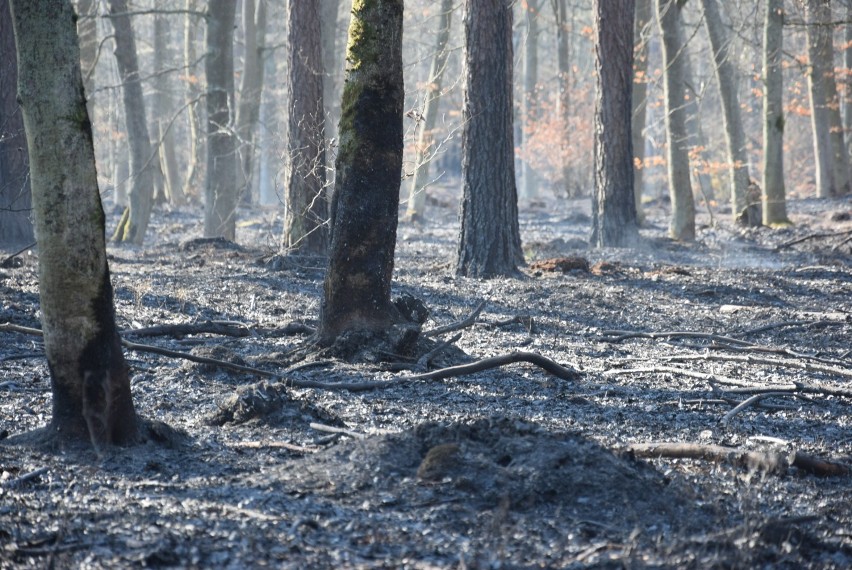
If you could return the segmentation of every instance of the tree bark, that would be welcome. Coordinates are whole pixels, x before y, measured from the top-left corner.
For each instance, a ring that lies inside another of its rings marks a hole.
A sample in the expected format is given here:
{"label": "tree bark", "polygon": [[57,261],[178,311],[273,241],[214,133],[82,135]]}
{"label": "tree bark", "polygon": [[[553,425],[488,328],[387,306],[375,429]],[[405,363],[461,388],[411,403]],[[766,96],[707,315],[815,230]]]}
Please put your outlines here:
{"label": "tree bark", "polygon": [[[523,123],[523,138],[527,139],[534,131],[535,123],[538,118],[537,98],[538,69],[539,3],[534,0],[527,0],[526,5],[527,34],[524,49],[523,86],[523,95],[521,115]],[[521,169],[520,177],[522,185],[521,195],[525,200],[532,201],[537,199],[540,180],[528,157],[520,163]]]}
{"label": "tree bark", "polygon": [[783,71],[782,67],[783,27],[784,13],[783,0],[767,0],[764,35],[763,73],[765,84],[763,102],[764,110],[763,130],[764,150],[764,160],[762,186],[762,212],[764,226],[785,225],[790,223],[786,213],[783,140],[785,122],[783,104]]}
{"label": "tree bark", "polygon": [[689,145],[686,126],[684,88],[684,61],[681,53],[684,47],[681,31],[680,8],[676,0],[655,0],[663,44],[665,111],[665,122],[668,142],[666,154],[669,189],[672,207],[669,234],[671,238],[682,241],[691,241],[695,239],[695,211],[694,200],[690,178],[688,149]]}
{"label": "tree bark", "polygon": [[140,437],[127,371],[114,319],[113,296],[105,250],[104,215],[98,191],[91,125],[86,109],[73,9],[67,0],[12,0],[20,69],[19,88],[28,140],[35,215],[39,244],[39,286],[45,349],[50,370],[53,399],[52,419],[45,436],[53,440],[91,441],[97,449],[103,445],[132,443]]}
{"label": "tree bark", "polygon": [[594,156],[595,172],[591,243],[594,247],[629,247],[637,245],[639,238],[634,199],[634,170],[631,131],[631,100],[633,85],[633,49],[634,1],[596,0],[594,4],[596,84]]}
{"label": "tree bark", "polygon": [[462,162],[463,194],[460,213],[461,225],[456,272],[460,275],[481,278],[516,275],[518,266],[524,263],[518,221],[517,193],[514,168],[513,101],[512,84],[513,62],[512,27],[512,0],[468,0],[464,20],[466,85],[463,107],[463,153]]}
{"label": "tree bark", "polygon": [[403,114],[404,96],[402,62],[403,0],[354,0],[347,52],[347,69],[342,102],[342,117],[340,123],[340,148],[336,166],[337,175],[331,213],[332,232],[329,265],[325,280],[320,322],[316,340],[322,345],[331,344],[342,332],[354,330],[379,331],[400,321],[400,315],[391,303],[390,294],[397,226],[397,212],[403,149]]}
{"label": "tree bark", "polygon": [[[346,35],[338,32],[339,20],[338,15],[341,0],[321,0],[322,51],[323,67],[323,88],[326,117],[326,135],[329,140],[338,138],[337,128],[340,115],[340,76],[344,67],[345,47],[339,40]],[[333,157],[326,156],[329,162],[333,162]],[[348,18],[344,25],[344,29],[348,28]]]}
{"label": "tree bark", "polygon": [[205,63],[207,82],[207,160],[205,192],[205,214],[204,237],[223,237],[230,240],[235,240],[237,194],[236,181],[236,145],[233,133],[234,85],[233,44],[233,31],[235,19],[236,0],[211,0],[208,7],[207,28],[207,55]]}
{"label": "tree bark", "polygon": [[154,65],[155,81],[154,110],[155,120],[153,124],[153,128],[158,140],[158,157],[163,176],[163,187],[166,199],[174,205],[183,205],[185,201],[182,184],[179,179],[174,129],[170,127],[172,115],[175,111],[171,94],[170,78],[168,74],[169,30],[169,18],[163,14],[155,15],[154,24]]}
{"label": "tree bark", "polygon": [[415,167],[409,194],[406,215],[411,221],[423,221],[426,201],[425,189],[429,181],[432,158],[434,151],[435,129],[437,121],[442,87],[442,81],[449,53],[447,47],[452,19],[453,0],[442,0],[440,7],[439,22],[434,55],[432,60],[425,96],[425,103],[415,149]]}
{"label": "tree bark", "polygon": [[266,19],[266,0],[243,0],[243,19],[245,30],[245,54],[240,89],[240,99],[236,115],[236,129],[240,151],[239,162],[237,171],[238,187],[243,202],[252,203],[256,197],[252,196],[255,149],[255,132],[259,117],[261,100],[264,82],[264,65],[263,54],[265,47]]}
{"label": "tree bark", "polygon": [[[564,130],[563,134],[559,143],[561,147],[561,156],[566,157],[568,152],[569,135],[568,130],[570,116],[571,96],[571,72],[570,49],[571,45],[570,32],[567,19],[566,0],[551,0],[553,10],[556,23],[556,36],[558,87],[557,110],[560,124]],[[565,163],[562,168],[562,185],[566,196],[571,196],[571,190],[569,182],[571,178],[571,168]]]}
{"label": "tree bark", "polygon": [[[716,72],[723,112],[728,155],[728,168],[730,177],[732,214],[735,219],[749,220],[749,216],[739,217],[744,210],[752,205],[747,203],[747,191],[750,181],[745,135],[742,122],[735,69],[730,57],[730,40],[727,36],[721,17],[717,0],[702,0],[705,24],[713,52]],[[760,225],[761,219],[749,221]]]}
{"label": "tree bark", "polygon": [[642,202],[642,197],[644,185],[645,133],[647,114],[647,96],[648,76],[647,78],[650,34],[650,25],[653,15],[653,0],[636,0],[635,5],[634,30],[634,70],[632,94],[631,136],[634,161],[634,200],[637,224],[642,225],[645,217]]}
{"label": "tree bark", "polygon": [[81,69],[87,100],[87,108],[91,122],[95,123],[95,103],[94,99],[95,85],[95,67],[98,55],[97,12],[97,6],[94,0],[78,0],[76,12],[78,16],[77,25],[81,57]]}
{"label": "tree bark", "polygon": [[110,19],[115,32],[115,55],[122,83],[122,87],[128,143],[130,150],[131,174],[131,188],[129,194],[129,205],[125,211],[113,236],[114,241],[132,243],[138,245],[142,244],[150,219],[153,203],[155,177],[153,160],[154,155],[148,131],[142,87],[140,80],[135,41],[129,16],[125,15],[128,11],[127,0],[109,0]]}
{"label": "tree bark", "polygon": [[836,159],[832,143],[829,106],[826,77],[828,73],[833,73],[833,58],[824,61],[825,52],[832,53],[830,26],[826,25],[831,18],[829,0],[806,0],[805,6],[808,23],[807,31],[808,54],[809,58],[808,79],[816,173],[817,196],[823,198],[839,195],[843,180],[836,178],[841,170],[835,169]]}
{"label": "tree bark", "polygon": [[323,92],[323,72],[321,52],[321,33],[319,0],[290,0],[288,38],[289,48],[288,89],[290,96],[288,149],[287,190],[283,246],[288,252],[318,255],[326,255],[328,245],[328,203],[326,195],[325,148]]}
{"label": "tree bark", "polygon": [[203,161],[201,154],[202,141],[199,135],[201,128],[201,121],[199,115],[199,102],[200,90],[198,86],[200,81],[198,76],[200,72],[195,66],[196,60],[196,25],[199,18],[191,13],[196,10],[196,0],[186,0],[185,7],[187,11],[184,23],[184,64],[186,68],[186,87],[185,96],[188,114],[189,146],[189,155],[183,191],[184,196],[192,196],[197,194],[196,186],[199,176],[200,165]]}
{"label": "tree bark", "polygon": [[20,246],[34,241],[33,226],[30,218],[31,208],[31,196],[27,147],[22,115],[17,99],[17,76],[16,51],[9,0],[0,0],[0,245]]}

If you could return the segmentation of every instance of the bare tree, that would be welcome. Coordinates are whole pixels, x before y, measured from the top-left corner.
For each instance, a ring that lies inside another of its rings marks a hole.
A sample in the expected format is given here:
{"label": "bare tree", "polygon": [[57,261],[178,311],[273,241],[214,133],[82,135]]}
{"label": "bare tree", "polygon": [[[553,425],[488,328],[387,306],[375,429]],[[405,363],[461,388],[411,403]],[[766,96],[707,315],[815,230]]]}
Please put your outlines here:
{"label": "bare tree", "polygon": [[512,85],[513,63],[512,28],[512,0],[468,0],[464,20],[466,85],[463,108],[463,155],[462,160],[463,194],[460,213],[461,225],[456,272],[460,275],[482,278],[516,274],[518,265],[524,264],[518,220],[517,193],[514,166],[513,102]]}
{"label": "bare tree", "polygon": [[[566,131],[569,123],[571,102],[571,45],[569,24],[567,20],[567,0],[551,0],[551,4],[554,15],[556,27],[556,38],[558,89],[557,108],[559,115],[559,123]],[[567,196],[570,194],[569,183],[571,176],[571,168],[565,163],[562,168],[562,182]],[[563,157],[569,134],[565,132],[560,143],[563,148]]]}
{"label": "bare tree", "polygon": [[[521,115],[524,129],[522,137],[526,138],[526,135],[531,133],[535,127],[535,122],[539,118],[537,85],[538,85],[539,44],[538,40],[540,31],[539,21],[541,0],[529,0],[521,5],[525,5],[526,35],[524,39],[523,92]],[[540,180],[535,169],[528,159],[520,162],[521,171],[520,176],[522,187],[520,193],[525,200],[535,200],[538,196]]]}
{"label": "bare tree", "polygon": [[39,245],[39,287],[45,350],[50,370],[53,404],[51,424],[36,437],[48,442],[90,441],[96,446],[133,443],[141,436],[131,396],[128,373],[115,323],[112,288],[106,256],[103,209],[99,198],[91,125],[86,108],[80,65],[80,55],[72,7],[68,0],[12,0],[12,4],[20,66],[19,92],[22,102],[29,149],[35,215]]}
{"label": "bare tree", "polygon": [[197,0],[186,0],[185,5],[186,13],[184,23],[184,64],[186,68],[186,103],[188,112],[189,154],[183,192],[184,196],[194,195],[200,168],[200,163],[204,160],[198,157],[202,152],[202,138],[198,135],[201,128],[201,120],[199,116],[199,106],[200,93],[198,77],[199,70],[195,68],[196,56],[196,23],[198,18],[195,14]]}
{"label": "bare tree", "polygon": [[682,55],[684,48],[684,42],[682,37],[680,7],[678,0],[656,0],[657,15],[663,40],[665,108],[665,119],[667,135],[667,165],[669,189],[672,206],[669,234],[673,239],[685,241],[695,240],[695,209],[689,170],[688,142],[684,104],[684,61]]}
{"label": "bare tree", "polygon": [[182,185],[179,179],[177,160],[177,152],[174,131],[171,127],[171,116],[175,111],[170,86],[171,78],[168,72],[168,66],[170,49],[169,42],[169,25],[171,18],[164,14],[157,14],[154,18],[154,72],[155,76],[153,105],[155,118],[152,128],[158,139],[158,158],[163,177],[163,188],[166,199],[172,204],[181,205],[185,202]]}
{"label": "bare tree", "polygon": [[789,224],[786,210],[783,142],[785,121],[783,103],[783,75],[782,60],[784,7],[783,0],[767,0],[765,17],[763,67],[765,86],[763,99],[764,113],[763,127],[764,155],[762,204],[763,223],[768,226]]}
{"label": "bare tree", "polygon": [[253,177],[255,150],[255,132],[259,117],[261,98],[264,82],[264,58],[266,27],[266,0],[243,0],[243,19],[245,30],[245,54],[240,89],[240,98],[236,114],[236,130],[240,152],[240,159],[237,172],[238,186],[244,202],[251,203],[253,199]]}
{"label": "bare tree", "polygon": [[634,172],[634,202],[636,210],[637,222],[640,226],[644,221],[644,213],[642,205],[642,196],[644,187],[645,131],[647,115],[648,69],[649,44],[650,40],[650,26],[653,16],[653,0],[636,0],[635,5],[634,28],[634,70],[632,100],[632,123],[631,128],[632,148],[635,165]]}
{"label": "bare tree", "polygon": [[283,246],[286,251],[318,255],[326,255],[328,240],[328,211],[326,193],[325,149],[323,91],[323,72],[321,52],[320,0],[290,0],[288,33],[289,45],[288,89],[290,96],[287,181],[286,186],[286,207]]}
{"label": "bare tree", "polygon": [[209,237],[222,237],[235,240],[237,195],[236,180],[236,147],[234,133],[234,89],[233,34],[235,18],[236,0],[210,0],[208,8],[205,70],[207,79],[207,160],[205,194],[204,236]]}

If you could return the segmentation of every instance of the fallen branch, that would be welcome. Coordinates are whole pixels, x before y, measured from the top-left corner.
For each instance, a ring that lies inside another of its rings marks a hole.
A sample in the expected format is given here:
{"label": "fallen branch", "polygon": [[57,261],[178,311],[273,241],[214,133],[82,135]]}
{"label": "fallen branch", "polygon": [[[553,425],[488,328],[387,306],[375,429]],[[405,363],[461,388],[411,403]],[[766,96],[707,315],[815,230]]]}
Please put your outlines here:
{"label": "fallen branch", "polygon": [[556,377],[567,380],[576,380],[580,378],[580,373],[571,368],[565,367],[548,358],[536,353],[526,352],[514,352],[509,354],[481,359],[472,363],[459,365],[436,370],[399,379],[397,382],[411,382],[419,380],[434,380],[460,376],[482,371],[514,363],[527,362],[538,366]]}
{"label": "fallen branch", "polygon": [[720,421],[721,424],[725,425],[737,414],[751,406],[757,404],[760,400],[773,397],[793,396],[813,403],[813,400],[804,396],[799,395],[795,393],[786,391],[769,391],[756,394],[739,403],[722,417]]}
{"label": "fallen branch", "polygon": [[845,476],[850,474],[850,467],[846,465],[827,461],[800,452],[788,453],[751,451],[715,445],[706,445],[694,443],[647,443],[626,445],[623,449],[637,457],[650,458],[698,459],[721,463],[728,463],[751,469],[758,469],[768,472],[780,472],[790,466],[818,476]]}
{"label": "fallen branch", "polygon": [[428,366],[435,357],[450,346],[456,343],[461,337],[463,333],[458,333],[446,341],[439,344],[429,351],[425,353],[419,358],[414,366],[414,371],[424,371],[428,370]]}
{"label": "fallen branch", "polygon": [[48,467],[43,467],[25,474],[14,479],[12,479],[2,483],[2,487],[8,489],[16,488],[26,483],[35,479],[48,472]]}
{"label": "fallen branch", "polygon": [[227,443],[227,447],[238,448],[260,449],[264,448],[279,449],[284,449],[300,453],[315,453],[321,450],[320,448],[314,447],[307,447],[280,441],[265,442],[259,441],[245,441],[241,442]]}
{"label": "fallen branch", "polygon": [[840,376],[848,379],[852,379],[852,370],[818,364],[814,364],[785,359],[775,359],[755,357],[750,355],[741,356],[735,355],[711,354],[700,354],[698,355],[678,355],[663,357],[663,360],[670,362],[682,362],[699,360],[716,361],[737,362],[749,364],[753,364],[788,367],[808,372],[818,372]]}
{"label": "fallen branch", "polygon": [[477,306],[465,319],[427,331],[423,333],[426,336],[435,336],[449,332],[453,332],[473,325],[485,306],[485,301],[481,301]]}
{"label": "fallen branch", "polygon": [[775,247],[774,251],[779,251],[800,243],[814,239],[826,238],[844,236],[852,234],[852,230],[846,230],[848,231],[825,233],[813,233],[800,238],[798,238],[784,242]]}
{"label": "fallen branch", "polygon": [[728,343],[743,346],[752,346],[753,343],[730,337],[708,333],[684,331],[650,332],[641,332],[617,330],[607,330],[600,333],[603,336],[602,341],[616,343],[629,339],[636,338],[659,339],[663,338],[667,339],[676,338],[701,338],[714,341]]}
{"label": "fallen branch", "polygon": [[12,266],[12,261],[18,256],[28,250],[36,246],[38,242],[33,242],[25,247],[13,253],[5,258],[0,263],[0,268],[8,268]]}
{"label": "fallen branch", "polygon": [[668,373],[675,374],[698,379],[712,383],[714,382],[734,386],[754,388],[760,386],[750,383],[724,376],[673,367],[659,366],[661,367],[645,367],[625,369],[613,369],[602,372],[606,376],[617,375],[648,373],[653,374]]}
{"label": "fallen branch", "polygon": [[146,336],[182,336],[192,334],[216,334],[225,336],[244,337],[252,335],[252,331],[245,325],[241,323],[237,323],[216,321],[206,321],[201,323],[191,323],[160,325],[135,329],[130,329],[121,331],[121,335]]}
{"label": "fallen branch", "polygon": [[363,439],[367,437],[365,434],[353,431],[345,428],[341,428],[324,424],[316,423],[313,422],[309,424],[312,429],[328,433],[346,435],[358,439]]}

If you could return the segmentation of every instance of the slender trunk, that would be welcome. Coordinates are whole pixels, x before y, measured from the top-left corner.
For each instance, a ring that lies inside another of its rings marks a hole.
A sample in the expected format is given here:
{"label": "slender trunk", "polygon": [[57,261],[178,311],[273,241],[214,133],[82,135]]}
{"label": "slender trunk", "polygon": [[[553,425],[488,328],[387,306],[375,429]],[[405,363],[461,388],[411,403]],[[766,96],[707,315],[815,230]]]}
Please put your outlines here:
{"label": "slender trunk", "polygon": [[[326,136],[329,141],[338,137],[337,131],[340,114],[340,77],[344,67],[345,47],[341,41],[346,35],[338,31],[338,16],[341,0],[321,0],[321,9],[323,77],[323,88],[326,119]],[[329,162],[333,162],[333,158],[328,156]],[[348,21],[344,24],[348,27]]]}
{"label": "slender trunk", "polygon": [[186,88],[185,93],[188,115],[189,145],[189,155],[183,191],[184,196],[192,196],[198,193],[196,186],[199,178],[199,168],[202,161],[200,157],[201,146],[199,108],[200,82],[198,77],[200,70],[195,66],[196,60],[196,27],[198,18],[190,13],[196,9],[196,0],[186,0],[185,7],[187,11],[184,22],[184,64],[186,68]]}
{"label": "slender trunk", "polygon": [[519,230],[517,196],[514,167],[512,75],[513,71],[512,20],[512,0],[468,0],[464,21],[466,86],[463,107],[463,153],[462,162],[463,194],[460,213],[461,225],[456,272],[460,275],[480,278],[516,275],[518,265],[524,263]]}
{"label": "slender trunk", "polygon": [[113,236],[114,241],[133,243],[139,245],[143,242],[149,221],[153,204],[155,175],[152,163],[155,157],[149,136],[141,82],[140,81],[136,47],[130,17],[126,15],[128,8],[126,0],[109,0],[110,19],[115,32],[115,56],[121,78],[128,142],[130,150],[131,172],[131,186],[128,206]]}
{"label": "slender trunk", "polygon": [[825,101],[829,125],[829,135],[832,157],[832,171],[835,184],[835,195],[845,195],[850,193],[850,184],[849,159],[845,140],[835,73],[833,36],[831,23],[832,15],[830,5],[830,0],[824,0],[825,7],[820,11],[820,19],[826,23],[816,32],[825,37],[818,42],[819,48],[817,59],[820,63],[825,96]]}
{"label": "slender trunk", "polygon": [[783,139],[785,122],[783,104],[783,74],[782,61],[784,6],[783,0],[767,0],[765,20],[763,73],[765,84],[763,102],[764,110],[763,133],[764,146],[763,187],[763,223],[768,226],[789,224],[786,210],[784,168]]}
{"label": "slender trunk", "polygon": [[570,122],[571,90],[570,86],[571,72],[571,64],[570,60],[571,50],[570,31],[566,11],[567,0],[551,0],[556,22],[556,38],[558,85],[557,110],[561,127],[563,131],[559,142],[561,149],[560,155],[565,162],[562,167],[561,183],[566,196],[571,196],[569,181],[572,177],[570,168],[567,163],[569,138],[568,127]]}
{"label": "slender trunk", "polygon": [[[713,52],[723,112],[728,155],[728,165],[731,188],[731,201],[733,218],[740,219],[744,211],[751,212],[755,205],[747,203],[747,191],[750,181],[745,136],[740,111],[736,71],[730,57],[730,41],[725,30],[719,11],[717,0],[702,0],[706,26]],[[748,225],[760,225],[761,220],[760,216],[745,216]]]}
{"label": "slender trunk", "polygon": [[71,3],[64,0],[13,0],[12,4],[20,67],[19,86],[28,141],[35,218],[39,244],[39,289],[45,350],[52,380],[52,420],[44,434],[47,440],[91,441],[98,451],[104,445],[134,443],[140,434],[131,396],[130,383],[115,322],[112,289],[107,262],[104,229],[104,215],[99,195],[91,125],[86,108],[80,64],[80,54]]}
{"label": "slender trunk", "polygon": [[[845,79],[844,103],[843,108],[843,131],[846,138],[852,137],[852,2],[847,2],[845,33],[845,47],[843,51],[844,55]],[[852,144],[849,144],[850,150],[852,150]]]}
{"label": "slender trunk", "polygon": [[353,5],[347,53],[347,70],[342,101],[341,140],[332,210],[332,238],[317,337],[320,344],[330,344],[344,332],[356,330],[385,331],[402,319],[390,299],[397,225],[397,216],[403,148],[403,113],[404,97],[402,55],[403,0],[356,0]]}
{"label": "slender trunk", "polygon": [[633,43],[624,41],[624,37],[631,37],[634,25],[634,0],[629,0],[596,0],[594,4],[596,80],[596,89],[594,154],[595,174],[591,243],[594,247],[629,247],[637,245],[639,238],[634,201],[634,172],[631,130],[631,100],[633,85]]}
{"label": "slender trunk", "polygon": [[681,30],[680,8],[676,0],[656,0],[657,14],[663,41],[665,111],[665,121],[667,136],[667,171],[672,210],[669,232],[671,238],[683,241],[691,241],[695,239],[695,210],[693,194],[690,178],[688,149],[689,145],[686,125],[684,88],[684,61],[682,54],[684,47]]}
{"label": "slender trunk", "polygon": [[87,108],[91,122],[95,123],[95,103],[94,98],[95,86],[95,69],[98,45],[97,22],[97,6],[94,0],[77,0],[77,29],[80,45],[82,76],[87,99]]}
{"label": "slender trunk", "polygon": [[634,72],[632,94],[631,136],[634,161],[634,202],[636,210],[637,224],[642,225],[645,219],[644,210],[642,206],[642,198],[644,182],[645,134],[647,111],[647,91],[648,81],[647,77],[650,35],[650,25],[653,15],[653,0],[636,0],[635,7],[634,30]]}
{"label": "slender trunk", "polygon": [[[524,132],[523,138],[527,142],[536,127],[537,113],[538,55],[539,15],[538,2],[530,1],[527,5],[526,15],[527,23],[527,34],[524,53],[524,68],[522,108],[521,112]],[[522,186],[521,195],[527,200],[535,200],[538,196],[540,181],[534,168],[530,163],[530,154],[528,151],[527,158],[521,162],[521,176]]]}
{"label": "slender trunk", "polygon": [[424,217],[426,198],[425,189],[429,181],[431,164],[434,152],[435,130],[438,115],[443,75],[445,70],[448,54],[447,46],[452,18],[453,0],[442,0],[440,8],[439,28],[436,38],[435,52],[432,61],[425,96],[425,104],[415,149],[415,167],[409,194],[406,216],[413,221],[423,221]]}
{"label": "slender trunk", "polygon": [[236,0],[211,0],[208,7],[207,28],[207,55],[205,63],[207,82],[207,161],[205,193],[205,212],[204,235],[208,237],[223,237],[230,240],[235,240],[237,194],[236,181],[236,146],[233,132],[234,86],[233,45],[233,31],[235,18]]}
{"label": "slender trunk", "polygon": [[808,21],[807,32],[809,64],[808,79],[816,175],[817,196],[821,198],[826,198],[837,194],[838,185],[833,168],[833,156],[830,132],[830,121],[827,103],[825,77],[828,70],[827,63],[821,59],[826,50],[826,43],[830,47],[830,36],[826,32],[828,28],[820,23],[828,20],[830,13],[827,0],[806,0],[806,12]]}
{"label": "slender trunk", "polygon": [[175,111],[171,94],[170,77],[167,70],[170,66],[168,61],[169,43],[169,19],[163,15],[156,15],[154,22],[154,55],[155,89],[154,102],[156,134],[159,142],[158,155],[164,179],[163,185],[167,200],[174,205],[183,205],[185,201],[182,185],[179,180],[174,130],[170,127],[172,115]]}
{"label": "slender trunk", "polygon": [[240,151],[240,159],[237,171],[238,188],[244,202],[251,203],[256,200],[252,195],[252,175],[256,150],[255,137],[256,126],[258,121],[264,80],[264,68],[263,53],[265,46],[266,14],[266,1],[244,0],[243,9],[243,18],[245,29],[245,56],[240,89],[240,99],[236,115],[236,129]]}
{"label": "slender trunk", "polygon": [[326,255],[328,240],[328,209],[325,188],[325,151],[322,60],[321,53],[319,0],[290,0],[288,35],[290,50],[288,83],[291,105],[289,112],[287,194],[283,246],[287,251],[317,255]]}

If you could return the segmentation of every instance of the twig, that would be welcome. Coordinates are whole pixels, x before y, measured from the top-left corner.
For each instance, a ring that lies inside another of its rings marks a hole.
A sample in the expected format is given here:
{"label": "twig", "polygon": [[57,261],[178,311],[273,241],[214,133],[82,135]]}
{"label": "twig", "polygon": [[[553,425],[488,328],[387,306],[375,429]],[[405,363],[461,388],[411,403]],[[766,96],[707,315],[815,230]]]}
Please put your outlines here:
{"label": "twig", "polygon": [[415,370],[419,371],[423,371],[427,370],[430,363],[437,355],[458,341],[461,337],[463,333],[457,333],[456,335],[438,345],[429,351],[423,354],[417,361],[414,367]]}
{"label": "twig", "polygon": [[48,467],[43,467],[11,480],[9,480],[2,484],[2,487],[9,489],[16,488],[34,479],[35,479],[48,472]]}
{"label": "twig", "polygon": [[321,450],[320,448],[314,447],[307,447],[280,441],[265,442],[261,441],[245,441],[241,442],[228,443],[227,446],[234,448],[246,448],[255,449],[270,448],[277,449],[279,448],[301,453],[315,453]]}
{"label": "twig", "polygon": [[777,472],[791,465],[809,473],[820,476],[845,476],[850,474],[850,467],[843,464],[830,462],[798,452],[793,453],[791,463],[788,454],[773,452],[759,452],[715,445],[706,445],[694,443],[646,443],[626,445],[623,449],[638,457],[649,458],[672,458],[699,459],[722,463],[727,462],[752,469],[760,469],[770,472]]}
{"label": "twig", "polygon": [[11,265],[11,261],[22,253],[36,246],[38,242],[34,242],[19,250],[13,253],[5,258],[0,263],[0,267],[5,268],[9,267]]}
{"label": "twig", "polygon": [[576,380],[580,378],[580,373],[572,368],[565,367],[548,358],[536,353],[524,352],[514,352],[508,354],[481,359],[472,363],[464,364],[440,369],[399,379],[397,382],[410,382],[418,380],[434,380],[460,376],[482,371],[514,363],[527,362],[538,366],[556,377],[567,380]]}
{"label": "twig", "polygon": [[741,356],[735,355],[711,354],[701,354],[699,355],[679,355],[663,357],[663,360],[670,362],[681,362],[699,360],[737,362],[751,364],[757,364],[773,366],[780,366],[802,370],[808,372],[818,372],[840,376],[844,378],[852,379],[852,370],[848,370],[836,367],[802,362],[786,359],[775,359],[755,357],[750,355]]}
{"label": "twig", "polygon": [[779,251],[808,240],[833,237],[844,236],[852,234],[852,230],[846,230],[848,231],[825,233],[815,233],[807,235],[803,237],[784,242],[775,247],[773,251]]}
{"label": "twig", "polygon": [[757,385],[732,378],[715,374],[706,373],[673,367],[661,366],[659,367],[645,367],[626,369],[613,369],[602,372],[605,375],[639,374],[644,373],[656,374],[665,373],[670,373],[717,383],[743,387],[756,387]]}
{"label": "twig", "polygon": [[214,321],[206,321],[201,323],[189,323],[160,325],[135,329],[130,329],[121,331],[121,335],[146,336],[181,336],[191,334],[201,334],[206,333],[237,337],[246,337],[252,334],[247,325],[241,323],[237,323]]}
{"label": "twig", "polygon": [[312,429],[328,433],[341,434],[349,436],[358,439],[362,439],[367,438],[365,434],[343,428],[312,422],[309,424]]}
{"label": "twig", "polygon": [[737,345],[746,346],[752,346],[753,343],[730,337],[708,333],[684,331],[652,332],[640,332],[616,330],[601,331],[602,341],[616,343],[627,339],[638,338],[656,339],[663,338],[701,338],[721,342],[725,342]]}
{"label": "twig", "polygon": [[844,365],[843,359],[829,359],[820,357],[815,355],[798,352],[785,348],[779,348],[755,345],[743,347],[741,346],[734,346],[723,344],[714,343],[707,347],[695,347],[698,348],[704,348],[725,350],[742,353],[749,352],[753,352],[767,354],[773,354],[795,358],[811,360],[817,362],[827,365]]}
{"label": "twig", "polygon": [[465,319],[427,331],[423,333],[426,336],[435,336],[449,332],[453,332],[473,325],[485,306],[485,301],[481,301],[477,306]]}
{"label": "twig", "polygon": [[810,398],[806,398],[791,392],[783,391],[771,391],[769,392],[764,392],[751,396],[737,405],[723,416],[720,421],[721,424],[725,425],[736,415],[740,412],[764,399],[772,397],[780,397],[787,396],[800,397],[809,401],[814,402]]}

